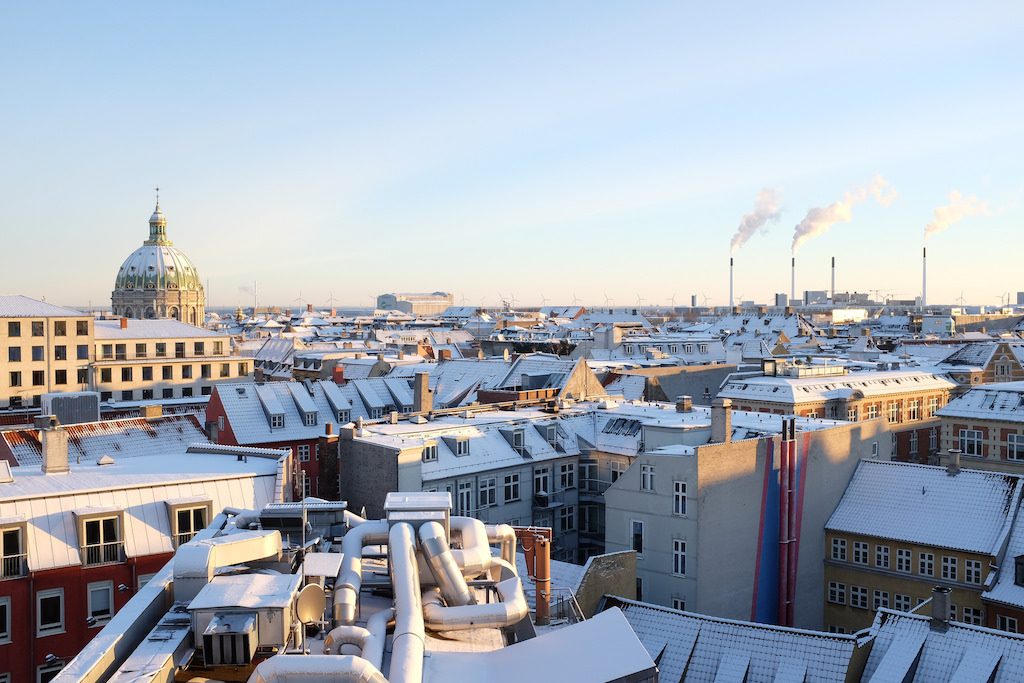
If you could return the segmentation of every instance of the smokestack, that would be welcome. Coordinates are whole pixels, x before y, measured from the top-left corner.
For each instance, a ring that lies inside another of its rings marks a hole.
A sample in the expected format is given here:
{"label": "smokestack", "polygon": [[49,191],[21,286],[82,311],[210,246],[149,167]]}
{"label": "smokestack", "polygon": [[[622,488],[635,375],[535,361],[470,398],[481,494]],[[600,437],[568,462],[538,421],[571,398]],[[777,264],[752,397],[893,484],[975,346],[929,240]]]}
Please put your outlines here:
{"label": "smokestack", "polygon": [[730,399],[726,398],[716,398],[712,403],[711,415],[712,429],[711,443],[727,443],[731,442],[732,430],[732,403]]}
{"label": "smokestack", "polygon": [[692,293],[691,298],[691,308],[696,308],[697,306],[697,295]]}
{"label": "smokestack", "polygon": [[927,302],[927,270],[926,247],[923,247],[922,254],[922,292],[921,303],[922,311],[926,308]]}
{"label": "smokestack", "polygon": [[791,302],[796,299],[795,292],[796,292],[795,285],[795,256],[793,256],[791,260],[791,287],[790,300]]}
{"label": "smokestack", "polygon": [[831,259],[831,299],[834,305],[836,299],[836,269],[835,258],[834,255]]}
{"label": "smokestack", "polygon": [[931,626],[938,628],[942,628],[948,625],[950,616],[949,609],[951,588],[944,586],[934,586],[932,590],[931,611]]}
{"label": "smokestack", "polygon": [[734,271],[733,266],[733,259],[734,258],[730,257],[729,264],[729,306],[731,309],[734,305],[734,297],[733,274]]}

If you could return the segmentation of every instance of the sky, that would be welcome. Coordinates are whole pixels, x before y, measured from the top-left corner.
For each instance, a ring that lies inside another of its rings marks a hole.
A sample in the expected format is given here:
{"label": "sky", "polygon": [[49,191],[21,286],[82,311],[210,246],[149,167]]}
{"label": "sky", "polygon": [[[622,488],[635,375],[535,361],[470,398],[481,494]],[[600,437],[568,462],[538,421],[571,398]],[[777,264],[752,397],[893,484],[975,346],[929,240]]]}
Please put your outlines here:
{"label": "sky", "polygon": [[213,307],[252,304],[252,282],[259,281],[260,303],[367,305],[381,292],[447,290],[461,303],[495,305],[501,295],[521,303],[635,304],[727,302],[730,245],[742,220],[765,190],[778,200],[768,222],[735,252],[735,298],[765,301],[790,288],[790,260],[797,226],[810,233],[797,250],[797,290],[829,288],[829,258],[837,258],[837,289],[912,298],[921,294],[921,252],[927,224],[957,219],[928,238],[929,302],[996,303],[1024,287],[1019,261],[1024,241],[1024,2],[711,3],[498,2],[494,3],[258,3],[3,3],[0,7],[0,230],[4,255],[0,289],[68,305],[107,305],[118,266],[146,238],[157,185],[173,242],[198,266]]}

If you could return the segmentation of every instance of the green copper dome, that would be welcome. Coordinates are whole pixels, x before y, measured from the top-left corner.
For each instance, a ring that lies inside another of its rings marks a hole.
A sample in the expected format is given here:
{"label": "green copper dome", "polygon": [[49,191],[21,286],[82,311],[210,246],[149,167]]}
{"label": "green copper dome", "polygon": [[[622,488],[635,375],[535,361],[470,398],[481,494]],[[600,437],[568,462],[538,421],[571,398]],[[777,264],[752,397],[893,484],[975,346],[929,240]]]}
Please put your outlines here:
{"label": "green copper dome", "polygon": [[158,203],[149,221],[150,232],[149,239],[123,262],[118,272],[115,283],[115,290],[158,290],[203,291],[201,280],[195,267],[185,254],[178,250],[167,237],[165,217]]}

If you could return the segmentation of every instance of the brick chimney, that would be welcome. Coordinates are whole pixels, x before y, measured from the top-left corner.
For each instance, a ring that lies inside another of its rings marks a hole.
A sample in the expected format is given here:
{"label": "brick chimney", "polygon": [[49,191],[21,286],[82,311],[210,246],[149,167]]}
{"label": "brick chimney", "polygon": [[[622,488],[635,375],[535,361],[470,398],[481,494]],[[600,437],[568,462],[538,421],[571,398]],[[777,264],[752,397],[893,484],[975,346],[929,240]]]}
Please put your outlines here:
{"label": "brick chimney", "polygon": [[64,429],[58,422],[56,416],[50,415],[43,415],[35,418],[35,425],[39,432],[42,460],[42,470],[44,474],[64,473],[69,471],[68,437]]}
{"label": "brick chimney", "polygon": [[716,398],[712,403],[711,414],[712,430],[711,443],[730,443],[732,434],[731,418],[732,404],[731,400],[727,398]]}
{"label": "brick chimney", "polygon": [[432,410],[433,394],[429,387],[429,374],[426,372],[417,372],[414,376],[414,394],[413,413],[427,413]]}
{"label": "brick chimney", "polygon": [[127,329],[128,327],[128,318],[124,317],[120,317],[120,329]]}
{"label": "brick chimney", "polygon": [[682,395],[677,397],[676,402],[676,411],[682,413],[687,413],[692,412],[693,406],[692,396],[686,395]]}

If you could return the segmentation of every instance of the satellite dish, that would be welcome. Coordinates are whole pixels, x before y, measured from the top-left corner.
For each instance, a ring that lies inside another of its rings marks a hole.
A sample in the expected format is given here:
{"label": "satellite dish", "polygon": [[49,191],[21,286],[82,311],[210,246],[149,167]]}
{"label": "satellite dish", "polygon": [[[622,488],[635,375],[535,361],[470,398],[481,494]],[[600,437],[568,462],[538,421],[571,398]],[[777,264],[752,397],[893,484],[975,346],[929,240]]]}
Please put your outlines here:
{"label": "satellite dish", "polygon": [[317,584],[311,583],[304,587],[300,592],[295,604],[295,611],[297,619],[304,624],[320,621],[323,617],[326,605],[325,594],[323,588]]}

